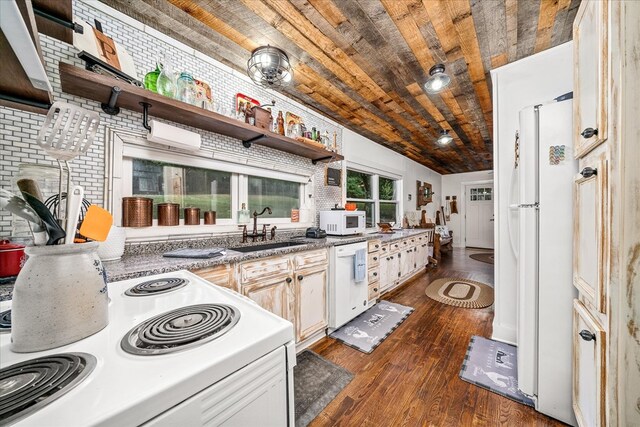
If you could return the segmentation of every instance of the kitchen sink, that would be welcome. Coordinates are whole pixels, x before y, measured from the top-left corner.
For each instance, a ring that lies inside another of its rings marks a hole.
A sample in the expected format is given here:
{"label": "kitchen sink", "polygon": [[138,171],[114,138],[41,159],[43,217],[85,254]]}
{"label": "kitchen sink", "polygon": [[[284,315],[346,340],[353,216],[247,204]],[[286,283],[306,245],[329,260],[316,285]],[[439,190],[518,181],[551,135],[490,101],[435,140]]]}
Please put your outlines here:
{"label": "kitchen sink", "polygon": [[260,251],[274,249],[304,245],[304,242],[280,242],[278,243],[264,244],[260,245],[229,248],[227,249],[231,250],[244,253]]}

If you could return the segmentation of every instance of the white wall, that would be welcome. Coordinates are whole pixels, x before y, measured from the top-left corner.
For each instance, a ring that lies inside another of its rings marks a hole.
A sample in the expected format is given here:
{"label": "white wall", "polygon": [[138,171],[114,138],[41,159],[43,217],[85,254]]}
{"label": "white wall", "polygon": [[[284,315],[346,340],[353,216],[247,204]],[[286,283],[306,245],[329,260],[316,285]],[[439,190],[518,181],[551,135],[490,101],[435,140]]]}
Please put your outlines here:
{"label": "white wall", "polygon": [[[406,157],[376,143],[344,127],[342,136],[343,150],[347,166],[357,167],[361,166],[384,175],[395,176],[403,181],[402,212],[416,209],[416,180],[432,183],[434,193],[433,202],[422,208],[427,211],[427,217],[435,218],[435,210],[441,206],[441,189],[442,175]],[[343,171],[343,176],[346,176],[346,171]],[[407,200],[411,194],[411,201]]]}
{"label": "white wall", "polygon": [[[515,133],[519,126],[518,112],[524,107],[550,101],[557,97],[573,90],[573,43],[569,42],[564,44],[531,56],[491,71],[493,91],[494,158],[495,232],[495,310],[493,326],[493,339],[516,344],[517,303],[516,258],[512,251],[508,229],[509,204],[515,202],[509,193],[514,162],[514,145]],[[515,227],[516,216],[512,218]]]}
{"label": "white wall", "polygon": [[463,220],[462,216],[464,212],[465,198],[462,192],[462,184],[476,182],[485,182],[493,179],[493,171],[478,171],[465,173],[442,175],[442,195],[443,201],[446,196],[457,196],[458,214],[452,214],[447,224],[452,232],[454,237],[453,244],[456,247],[465,247],[465,232],[462,226]]}

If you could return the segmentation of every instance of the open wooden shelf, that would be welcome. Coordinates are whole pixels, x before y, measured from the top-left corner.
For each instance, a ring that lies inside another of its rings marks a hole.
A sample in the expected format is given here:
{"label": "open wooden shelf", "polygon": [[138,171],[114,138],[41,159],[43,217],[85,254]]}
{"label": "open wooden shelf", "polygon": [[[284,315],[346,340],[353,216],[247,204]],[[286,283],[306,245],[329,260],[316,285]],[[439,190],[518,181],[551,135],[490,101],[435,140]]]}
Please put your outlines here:
{"label": "open wooden shelf", "polygon": [[116,104],[117,107],[139,112],[143,112],[142,102],[150,104],[149,115],[160,118],[239,139],[246,145],[253,144],[258,144],[311,159],[313,163],[338,161],[345,159],[342,155],[329,151],[318,145],[292,139],[239,121],[183,102],[166,97],[111,77],[102,75],[68,64],[60,62],[59,67],[62,88],[64,92],[105,103],[109,102],[113,87],[118,87],[120,91]]}

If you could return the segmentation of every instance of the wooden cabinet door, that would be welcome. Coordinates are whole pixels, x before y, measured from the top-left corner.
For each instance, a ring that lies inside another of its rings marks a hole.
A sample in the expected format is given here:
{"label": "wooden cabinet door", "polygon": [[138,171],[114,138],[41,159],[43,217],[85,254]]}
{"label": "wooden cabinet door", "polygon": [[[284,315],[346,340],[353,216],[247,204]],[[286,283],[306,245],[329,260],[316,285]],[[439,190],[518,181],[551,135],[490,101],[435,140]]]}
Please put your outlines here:
{"label": "wooden cabinet door", "polygon": [[381,257],[379,268],[379,285],[381,289],[385,289],[389,287],[389,283],[391,279],[390,274],[391,255],[387,254],[383,257]]}
{"label": "wooden cabinet door", "polygon": [[210,267],[192,271],[197,275],[213,284],[231,289],[235,291],[237,288],[234,278],[234,264],[224,264],[216,266]]}
{"label": "wooden cabinet door", "polygon": [[425,267],[428,263],[428,244],[425,240],[416,247],[417,252],[416,253],[415,259],[417,266],[417,268],[421,269]]}
{"label": "wooden cabinet door", "polygon": [[606,427],[606,409],[605,404],[606,388],[605,381],[606,377],[605,364],[605,333],[603,329],[580,301],[574,299],[573,331],[573,407],[576,418],[580,427]]}
{"label": "wooden cabinet door", "polygon": [[603,154],[595,164],[584,162],[582,171],[575,180],[574,197],[574,237],[573,260],[573,281],[575,286],[584,297],[600,312],[605,313],[605,290],[604,286],[606,273],[606,243],[608,239],[607,214],[608,210],[607,177],[607,161]]}
{"label": "wooden cabinet door", "polygon": [[296,335],[297,341],[301,341],[307,338],[313,334],[327,327],[327,266],[316,270],[304,270],[296,272],[295,276],[295,319]]}
{"label": "wooden cabinet door", "polygon": [[292,316],[291,301],[293,300],[292,289],[292,278],[287,276],[276,278],[269,282],[245,286],[242,287],[242,293],[246,296],[254,301],[263,308],[287,320],[292,321]]}
{"label": "wooden cabinet door", "polygon": [[607,93],[608,71],[608,23],[608,0],[583,0],[575,19],[573,28],[574,36],[574,110],[575,156],[580,158],[607,139]]}
{"label": "wooden cabinet door", "polygon": [[410,248],[405,248],[399,253],[400,257],[400,277],[403,278],[409,276],[414,270],[414,253],[413,248],[409,247]]}

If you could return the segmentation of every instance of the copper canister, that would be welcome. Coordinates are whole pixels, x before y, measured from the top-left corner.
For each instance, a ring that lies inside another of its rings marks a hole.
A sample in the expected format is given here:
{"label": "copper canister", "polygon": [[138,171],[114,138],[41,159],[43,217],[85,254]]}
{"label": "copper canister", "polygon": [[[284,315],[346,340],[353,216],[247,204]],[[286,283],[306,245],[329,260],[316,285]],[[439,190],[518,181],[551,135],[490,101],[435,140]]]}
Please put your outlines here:
{"label": "copper canister", "polygon": [[161,203],[157,205],[158,221],[158,226],[175,226],[179,225],[179,204],[175,203]]}
{"label": "copper canister", "polygon": [[139,197],[122,197],[122,227],[147,227],[152,226],[153,212],[152,210],[153,206],[153,201],[151,198]]}
{"label": "copper canister", "polygon": [[187,225],[199,225],[200,223],[200,208],[188,207],[189,208],[184,208],[184,224]]}
{"label": "copper canister", "polygon": [[204,224],[207,225],[212,225],[216,224],[216,211],[205,211],[204,214]]}

